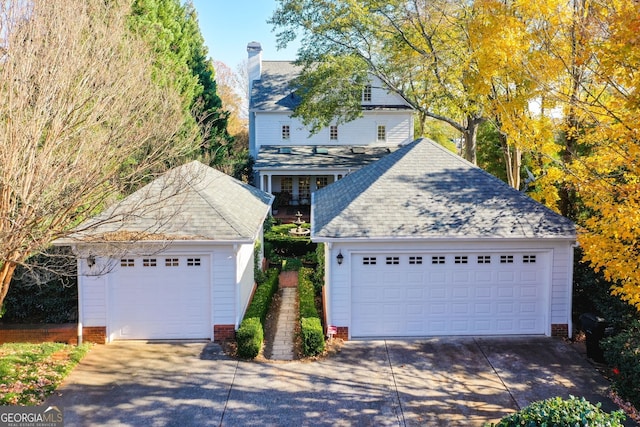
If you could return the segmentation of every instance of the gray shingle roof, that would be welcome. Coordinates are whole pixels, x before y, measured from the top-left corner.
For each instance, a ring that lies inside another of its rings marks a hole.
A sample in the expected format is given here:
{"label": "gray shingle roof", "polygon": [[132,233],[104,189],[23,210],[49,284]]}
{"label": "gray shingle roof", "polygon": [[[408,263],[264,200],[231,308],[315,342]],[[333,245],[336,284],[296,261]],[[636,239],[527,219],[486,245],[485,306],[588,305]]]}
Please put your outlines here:
{"label": "gray shingle roof", "polygon": [[[300,103],[301,99],[295,92],[291,84],[296,77],[301,73],[302,67],[288,61],[262,61],[261,78],[253,82],[250,100],[250,109],[265,112],[274,112],[291,111]],[[367,105],[363,106],[363,110],[411,110],[411,106],[404,104],[396,105]]]}
{"label": "gray shingle roof", "polygon": [[173,169],[77,228],[77,232],[66,240],[73,241],[180,240],[246,241],[251,243],[259,232],[270,207],[272,196],[199,162],[195,161]]}
{"label": "gray shingle roof", "polygon": [[262,111],[291,111],[300,102],[300,98],[295,94],[290,84],[299,74],[303,68],[288,61],[262,61],[261,80],[255,80],[253,84],[250,100],[250,109],[256,109]]}
{"label": "gray shingle roof", "polygon": [[356,169],[380,159],[398,148],[397,146],[381,146],[367,145],[358,147],[365,152],[354,151],[353,146],[289,146],[290,153],[281,153],[282,146],[261,146],[254,168],[258,170],[266,168],[270,169],[285,168],[289,170],[296,168],[306,169],[311,168]]}
{"label": "gray shingle roof", "polygon": [[343,238],[349,239],[402,238],[413,239],[438,238],[575,238],[575,225],[568,219],[556,213],[432,141],[420,139],[314,193],[312,205],[312,238],[324,239]]}

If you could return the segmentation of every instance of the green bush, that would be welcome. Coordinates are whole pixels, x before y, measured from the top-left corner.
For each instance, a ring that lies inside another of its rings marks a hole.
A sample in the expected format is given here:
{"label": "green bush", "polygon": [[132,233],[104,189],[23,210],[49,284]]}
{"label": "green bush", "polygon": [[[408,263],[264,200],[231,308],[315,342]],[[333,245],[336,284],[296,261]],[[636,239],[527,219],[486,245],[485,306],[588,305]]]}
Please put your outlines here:
{"label": "green bush", "polygon": [[259,353],[264,339],[264,333],[262,324],[259,318],[255,317],[245,318],[236,333],[237,349],[238,354],[240,357],[252,359],[256,357]]}
{"label": "green bush", "polygon": [[600,409],[600,403],[594,405],[583,398],[578,399],[572,396],[567,400],[557,397],[535,402],[516,413],[505,417],[498,423],[490,425],[498,427],[518,427],[522,426],[533,427],[537,426],[560,427],[569,426],[574,427],[595,426],[623,427],[621,421],[625,419],[623,411],[616,411],[609,414]]}
{"label": "green bush", "polygon": [[322,326],[315,304],[315,292],[313,283],[311,279],[314,270],[307,268],[303,268],[299,270],[298,290],[299,306],[301,326],[301,332],[303,349],[303,354],[307,356],[313,356],[322,353],[325,347],[324,335]]}
{"label": "green bush", "polygon": [[640,321],[636,320],[626,329],[614,336],[604,339],[601,343],[606,361],[613,370],[612,380],[614,388],[620,396],[632,403],[636,408],[640,408]]}
{"label": "green bush", "polygon": [[53,248],[45,255],[38,255],[31,258],[26,262],[35,267],[29,268],[19,266],[16,270],[12,279],[9,290],[4,302],[0,308],[0,318],[9,323],[71,323],[77,321],[77,311],[78,301],[76,271],[77,266],[75,257],[71,253],[69,248]]}
{"label": "green bush", "polygon": [[282,271],[299,271],[302,266],[302,261],[296,258],[287,258],[283,260],[282,269]]}
{"label": "green bush", "polygon": [[257,287],[252,300],[245,314],[244,318],[258,318],[262,322],[264,322],[270,306],[273,295],[278,291],[278,270],[272,269],[267,272],[267,278],[265,282]]}
{"label": "green bush", "polygon": [[612,294],[610,290],[614,284],[606,280],[602,271],[597,272],[592,268],[588,262],[583,262],[581,249],[577,248],[575,252],[574,261],[573,300],[573,311],[574,319],[578,319],[583,313],[594,313],[606,319],[609,324],[619,331],[627,328],[635,319],[639,319],[639,314],[636,308]]}
{"label": "green bush", "polygon": [[259,354],[264,338],[264,333],[263,324],[269,309],[273,296],[278,288],[278,270],[272,269],[267,272],[267,278],[265,282],[257,287],[252,300],[247,310],[239,328],[236,333],[236,339],[238,355],[245,358],[254,358]]}
{"label": "green bush", "polygon": [[[268,242],[269,254],[269,258],[272,262],[275,257],[301,257],[310,251],[314,251],[317,245],[311,242],[310,237],[294,237],[289,234],[289,230],[296,228],[296,224],[284,224],[282,225],[275,225],[265,232],[264,239],[266,248]],[[308,223],[302,226],[308,227]]]}
{"label": "green bush", "polygon": [[319,317],[315,303],[315,293],[313,284],[311,280],[311,276],[314,271],[308,268],[303,268],[299,271],[298,284],[299,312],[301,318]]}
{"label": "green bush", "polygon": [[303,349],[303,353],[307,356],[311,356],[319,354],[324,351],[325,345],[323,329],[319,318],[301,318],[301,329]]}
{"label": "green bush", "polygon": [[322,289],[324,285],[325,263],[325,251],[324,253],[325,245],[323,244],[318,244],[316,248],[316,255],[317,265],[314,272],[312,279],[314,285],[315,291],[317,295],[321,295]]}

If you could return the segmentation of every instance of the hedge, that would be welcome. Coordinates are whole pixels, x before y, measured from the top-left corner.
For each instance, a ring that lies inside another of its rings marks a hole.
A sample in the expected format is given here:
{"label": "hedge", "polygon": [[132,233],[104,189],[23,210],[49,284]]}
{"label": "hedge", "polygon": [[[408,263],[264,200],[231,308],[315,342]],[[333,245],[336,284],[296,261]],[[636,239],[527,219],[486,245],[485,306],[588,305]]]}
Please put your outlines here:
{"label": "hedge", "polygon": [[267,280],[262,284],[258,286],[251,302],[244,316],[245,319],[254,317],[259,318],[262,323],[265,321],[273,295],[278,291],[278,275],[279,273],[277,269],[270,269],[267,274]]}
{"label": "hedge", "polygon": [[611,377],[613,383],[613,387],[620,396],[631,403],[637,408],[640,408],[640,320],[636,320],[629,327],[618,334],[612,337],[604,339],[601,343],[604,352],[605,360],[612,369],[613,373]]}
{"label": "hedge", "polygon": [[259,353],[264,339],[264,333],[262,324],[259,318],[255,317],[250,318],[245,318],[242,322],[236,334],[238,354],[240,357],[252,359],[256,357]]}
{"label": "hedge", "polygon": [[302,257],[307,253],[315,250],[317,245],[311,242],[310,237],[296,237],[289,234],[289,230],[296,228],[295,224],[274,225],[264,234],[265,250],[268,250],[268,257],[272,262],[276,256],[284,258],[291,257]]}
{"label": "hedge", "polygon": [[594,405],[583,398],[578,398],[572,396],[567,400],[557,397],[535,402],[515,413],[505,417],[497,424],[490,424],[495,427],[546,426],[570,426],[575,427],[598,426],[623,427],[622,421],[626,418],[622,411],[616,411],[609,414],[600,409],[600,403]]}
{"label": "hedge", "polygon": [[313,270],[308,268],[301,268],[299,272],[298,289],[299,306],[303,352],[304,356],[313,356],[322,353],[325,348],[324,334],[320,318],[315,305],[315,292],[312,280]]}
{"label": "hedge", "polygon": [[259,353],[264,340],[264,330],[263,325],[272,299],[278,288],[278,270],[273,269],[268,271],[268,278],[264,283],[258,286],[252,300],[246,312],[243,320],[236,334],[237,349],[239,357],[250,358],[255,358]]}

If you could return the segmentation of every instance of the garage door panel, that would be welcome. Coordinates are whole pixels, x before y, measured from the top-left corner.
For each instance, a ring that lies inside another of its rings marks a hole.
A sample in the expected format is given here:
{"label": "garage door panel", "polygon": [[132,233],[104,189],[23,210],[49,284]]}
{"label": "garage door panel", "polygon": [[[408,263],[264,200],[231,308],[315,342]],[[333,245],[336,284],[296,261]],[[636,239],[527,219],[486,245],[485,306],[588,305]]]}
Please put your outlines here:
{"label": "garage door panel", "polygon": [[131,263],[121,267],[114,272],[110,302],[110,333],[114,339],[195,339],[210,337],[210,309],[209,258],[195,256],[181,257],[173,256],[163,257],[130,259]]}
{"label": "garage door panel", "polygon": [[[386,256],[372,255],[355,256],[352,273],[352,337],[499,334],[544,334],[544,296],[546,292],[544,254],[537,254],[536,263],[524,263],[522,253],[503,255],[498,253],[478,254],[464,255],[403,254],[394,256],[397,262],[390,264],[365,265],[361,259],[374,257],[384,260]],[[416,264],[415,259],[425,259],[424,263]],[[408,264],[412,258],[415,264]]]}

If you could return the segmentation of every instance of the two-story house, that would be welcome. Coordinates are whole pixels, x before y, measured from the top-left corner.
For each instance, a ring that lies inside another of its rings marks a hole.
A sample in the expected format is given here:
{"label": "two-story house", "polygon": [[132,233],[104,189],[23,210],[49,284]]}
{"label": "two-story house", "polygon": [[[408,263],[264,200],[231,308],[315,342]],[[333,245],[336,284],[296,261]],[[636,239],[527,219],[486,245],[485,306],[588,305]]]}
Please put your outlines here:
{"label": "two-story house", "polygon": [[332,125],[313,135],[298,119],[291,116],[299,100],[291,83],[302,69],[289,61],[263,61],[261,44],[252,42],[247,45],[250,99],[249,106],[249,134],[250,154],[255,160],[254,170],[256,187],[270,193],[284,195],[284,204],[296,206],[310,204],[311,193],[394,151],[399,147],[414,140],[413,110],[400,96],[385,89],[379,80],[372,77],[370,84],[365,86],[362,93],[362,117],[351,122],[339,125]]}

